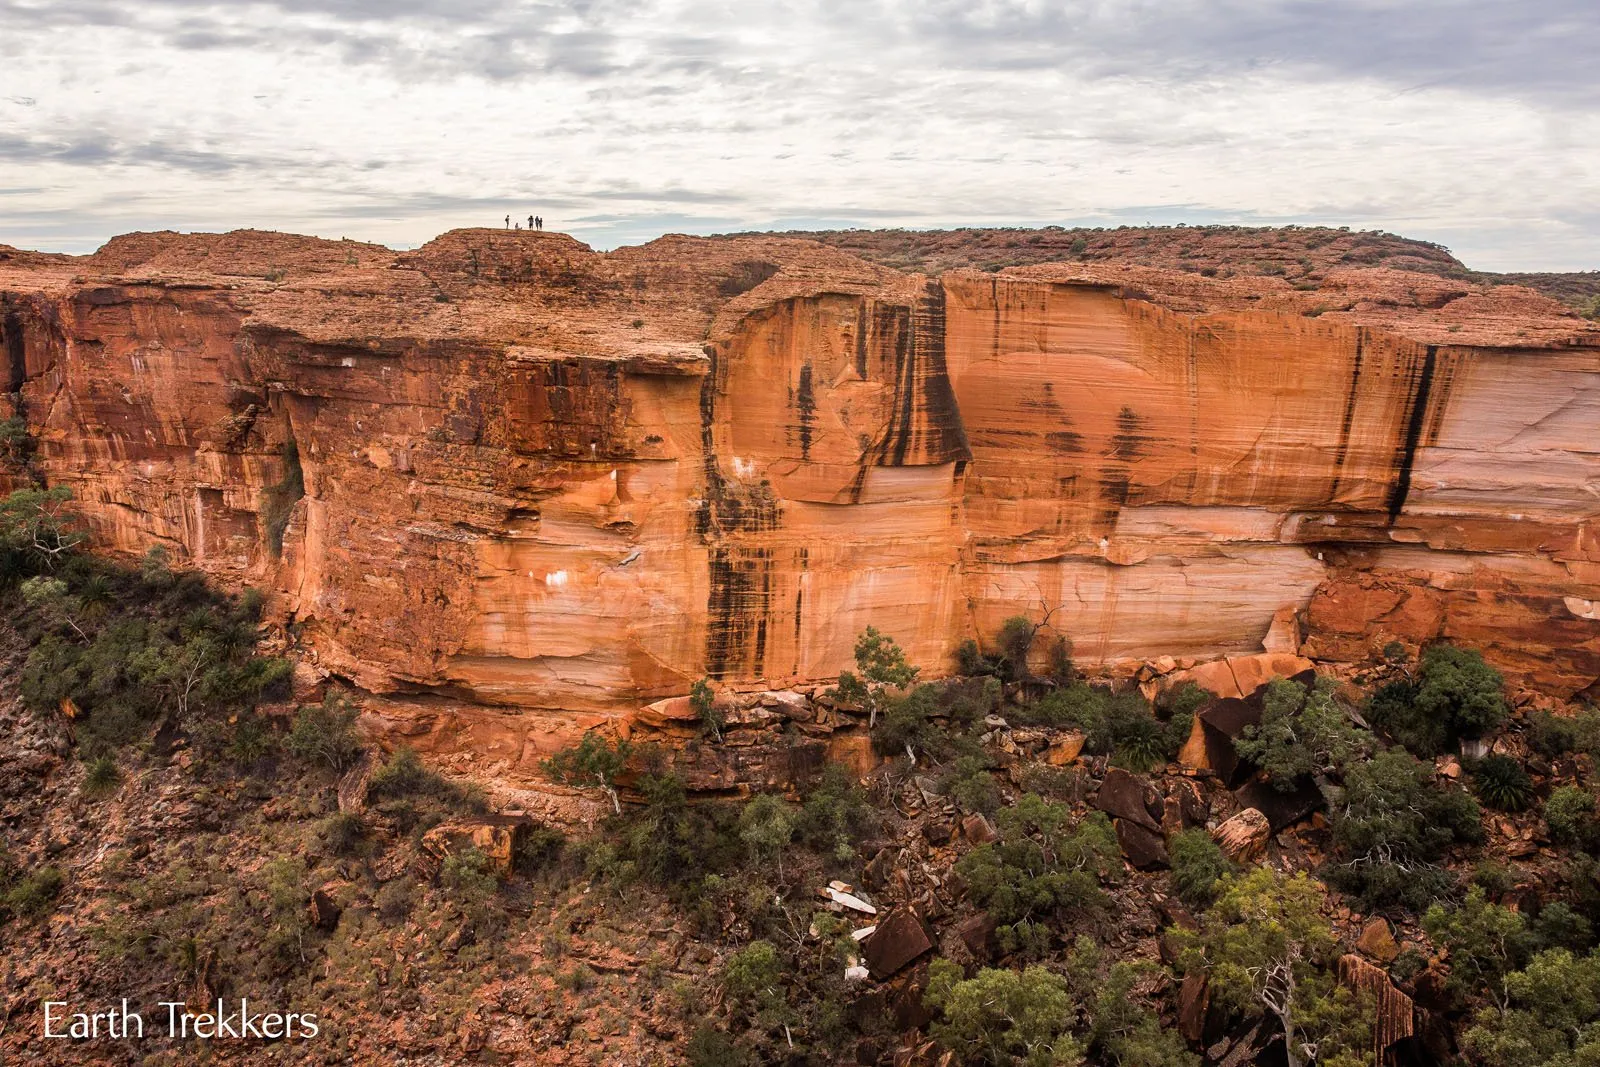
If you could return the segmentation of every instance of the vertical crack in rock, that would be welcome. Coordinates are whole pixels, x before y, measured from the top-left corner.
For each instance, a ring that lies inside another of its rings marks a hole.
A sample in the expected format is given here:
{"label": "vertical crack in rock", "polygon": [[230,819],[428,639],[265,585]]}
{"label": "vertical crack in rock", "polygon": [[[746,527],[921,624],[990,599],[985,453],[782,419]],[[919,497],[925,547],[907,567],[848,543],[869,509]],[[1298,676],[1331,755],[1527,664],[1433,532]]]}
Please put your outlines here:
{"label": "vertical crack in rock", "polygon": [[1428,345],[1407,413],[1404,440],[1396,461],[1396,475],[1387,502],[1388,523],[1394,524],[1403,510],[1410,488],[1413,465],[1425,422],[1437,355],[1437,345]]}

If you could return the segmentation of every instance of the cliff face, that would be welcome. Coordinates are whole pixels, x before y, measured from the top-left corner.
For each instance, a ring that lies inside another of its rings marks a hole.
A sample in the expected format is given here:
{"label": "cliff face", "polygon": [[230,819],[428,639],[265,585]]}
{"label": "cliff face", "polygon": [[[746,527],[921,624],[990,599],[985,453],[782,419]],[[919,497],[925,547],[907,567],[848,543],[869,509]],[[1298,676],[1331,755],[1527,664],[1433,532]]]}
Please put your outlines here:
{"label": "cliff face", "polygon": [[136,554],[155,544],[226,580],[265,586],[316,664],[404,702],[429,724],[446,707],[463,736],[524,761],[545,746],[540,733],[625,713],[708,674],[733,682],[822,680],[848,664],[855,634],[874,624],[936,671],[962,637],[992,634],[1006,615],[1047,610],[1083,665],[1260,651],[1270,627],[1275,648],[1358,660],[1386,643],[1448,637],[1477,646],[1519,678],[1564,695],[1595,686],[1600,662],[1600,331],[1543,296],[1385,269],[1332,270],[1313,288],[1269,276],[1224,280],[1121,264],[1044,265],[930,277],[900,274],[809,241],[671,238],[601,256],[558,234],[455,231],[414,252],[269,234],[130,235],[81,260],[0,250],[0,314],[9,380],[36,444],[36,476],[72,488],[100,546]]}

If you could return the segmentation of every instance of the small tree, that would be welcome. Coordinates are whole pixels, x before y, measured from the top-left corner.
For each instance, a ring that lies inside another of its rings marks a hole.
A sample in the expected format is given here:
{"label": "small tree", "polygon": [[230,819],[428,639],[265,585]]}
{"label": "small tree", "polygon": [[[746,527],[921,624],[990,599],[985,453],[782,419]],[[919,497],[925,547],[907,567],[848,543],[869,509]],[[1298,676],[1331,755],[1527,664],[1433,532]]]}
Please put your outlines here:
{"label": "small tree", "polygon": [[1566,949],[1553,949],[1536,955],[1524,970],[1505,975],[1503,1003],[1481,1011],[1462,1039],[1462,1046],[1472,1061],[1487,1067],[1530,1067],[1534,1065],[1573,1067],[1600,1062],[1600,958],[1576,956]]}
{"label": "small tree", "polygon": [[1020,972],[1007,969],[982,969],[971,979],[963,979],[960,967],[942,957],[931,964],[924,1003],[942,1015],[932,1028],[932,1036],[964,1064],[1006,1065],[1019,1064],[1028,1067],[1077,1067],[1086,1049],[1072,1036],[1073,1000],[1065,979],[1037,965]]}
{"label": "small tree", "polygon": [[751,799],[740,814],[738,822],[738,833],[754,861],[760,863],[776,861],[779,879],[783,879],[783,852],[791,843],[798,820],[796,815],[782,797],[772,793],[763,793]]}
{"label": "small tree", "polygon": [[715,702],[715,697],[707,678],[702,678],[692,685],[689,696],[691,708],[695,711],[704,732],[720,743],[722,739],[722,729],[725,724],[725,718]]}
{"label": "small tree", "polygon": [[614,744],[591,732],[585,734],[577,746],[563,750],[543,762],[542,767],[551,778],[565,784],[601,789],[611,801],[615,814],[621,814],[620,796],[615,786],[616,779],[623,769],[631,750],[629,742],[622,740]]}
{"label": "small tree", "polygon": [[1500,1008],[1507,1004],[1503,981],[1506,975],[1526,961],[1534,946],[1526,921],[1521,914],[1489,902],[1482,886],[1473,885],[1459,908],[1447,908],[1439,904],[1431,906],[1424,917],[1424,928],[1434,942],[1448,948],[1451,968],[1450,986],[1459,995],[1485,994]]}
{"label": "small tree", "polygon": [[869,714],[869,729],[876,725],[877,714],[889,704],[892,690],[905,688],[914,682],[921,669],[907,664],[904,652],[892,638],[868,626],[855,643],[854,656],[860,676],[846,672],[841,673],[836,693],[841,699],[865,707]]}
{"label": "small tree", "polygon": [[1180,962],[1186,971],[1207,973],[1215,1002],[1251,1017],[1271,1016],[1283,1032],[1289,1067],[1305,1067],[1309,1064],[1358,1064],[1369,1045],[1370,1033],[1352,993],[1335,982],[1330,968],[1336,957],[1336,943],[1321,911],[1326,895],[1323,887],[1302,873],[1289,879],[1267,868],[1257,868],[1242,877],[1230,878],[1196,932],[1175,931],[1183,946]]}
{"label": "small tree", "polygon": [[1239,754],[1265,769],[1273,786],[1282,791],[1293,791],[1299,778],[1338,772],[1367,748],[1369,735],[1352,724],[1334,697],[1334,681],[1321,676],[1311,688],[1288,679],[1277,679],[1268,684],[1261,724],[1246,726],[1236,745]]}

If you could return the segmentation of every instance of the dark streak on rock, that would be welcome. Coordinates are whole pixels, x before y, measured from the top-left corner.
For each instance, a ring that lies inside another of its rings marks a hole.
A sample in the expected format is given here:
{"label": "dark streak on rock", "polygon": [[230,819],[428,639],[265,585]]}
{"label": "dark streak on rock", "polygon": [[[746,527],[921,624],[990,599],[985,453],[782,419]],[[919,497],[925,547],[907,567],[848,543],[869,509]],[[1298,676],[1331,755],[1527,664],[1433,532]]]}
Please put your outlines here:
{"label": "dark streak on rock", "polygon": [[1387,501],[1388,522],[1392,525],[1402,512],[1409,492],[1416,450],[1420,442],[1425,421],[1436,362],[1437,346],[1429,345],[1414,389],[1406,419],[1405,437],[1396,461],[1396,476]]}
{"label": "dark streak on rock", "polygon": [[1366,329],[1358,326],[1350,383],[1348,388],[1338,444],[1334,461],[1334,477],[1329,489],[1328,500],[1330,504],[1335,501],[1346,462],[1358,395],[1358,388],[1361,376],[1366,336]]}

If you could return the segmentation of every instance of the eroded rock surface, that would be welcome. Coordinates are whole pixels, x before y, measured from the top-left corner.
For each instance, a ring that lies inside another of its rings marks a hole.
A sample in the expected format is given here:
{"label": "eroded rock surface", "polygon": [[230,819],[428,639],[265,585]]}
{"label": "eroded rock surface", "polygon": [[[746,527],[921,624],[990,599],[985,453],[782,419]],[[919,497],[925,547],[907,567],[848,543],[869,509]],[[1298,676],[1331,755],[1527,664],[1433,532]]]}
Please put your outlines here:
{"label": "eroded rock surface", "polygon": [[[310,660],[387,698],[373,711],[410,739],[479,748],[524,769],[579,730],[683,693],[702,674],[747,688],[827,680],[849,663],[855,634],[874,624],[937,674],[960,638],[993,634],[1004,617],[1048,605],[1081,666],[1113,665],[1162,655],[1201,660],[1271,651],[1284,659],[1361,659],[1392,640],[1411,646],[1443,636],[1481,647],[1516,679],[1565,695],[1594,687],[1600,668],[1600,330],[1537,293],[1387,269],[1331,269],[1298,288],[1279,276],[1222,278],[1100,261],[910,276],[804,240],[670,238],[601,255],[560,234],[464,229],[410,252],[275,234],[131,234],[82,259],[0,250],[0,323],[8,384],[37,444],[31,476],[72,487],[99,546],[132,554],[154,545],[225,580],[264,586]],[[677,705],[657,704],[660,729],[675,729]]]}

